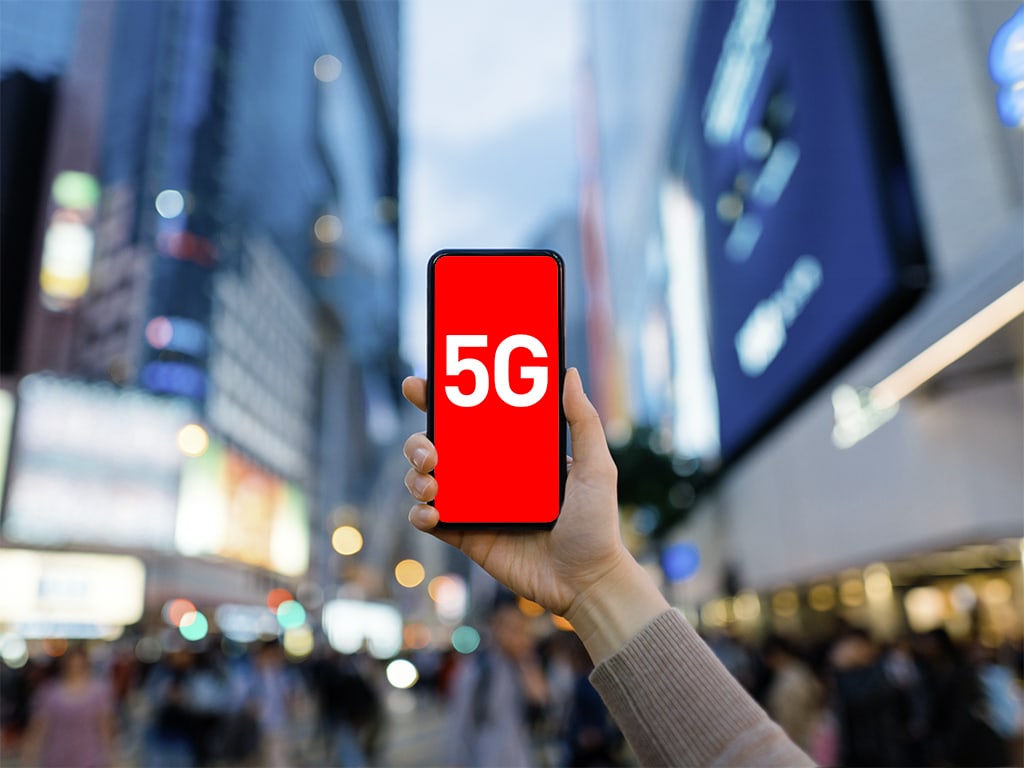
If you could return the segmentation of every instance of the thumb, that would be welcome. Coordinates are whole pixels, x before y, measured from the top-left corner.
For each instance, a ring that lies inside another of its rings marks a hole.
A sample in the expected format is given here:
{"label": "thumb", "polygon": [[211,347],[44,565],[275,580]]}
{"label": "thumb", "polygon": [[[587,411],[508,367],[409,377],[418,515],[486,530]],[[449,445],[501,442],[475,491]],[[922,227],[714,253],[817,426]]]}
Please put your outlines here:
{"label": "thumb", "polygon": [[584,392],[580,376],[577,368],[570,368],[565,374],[563,393],[563,406],[570,431],[574,470],[614,471],[614,464],[609,451],[600,418],[596,410]]}

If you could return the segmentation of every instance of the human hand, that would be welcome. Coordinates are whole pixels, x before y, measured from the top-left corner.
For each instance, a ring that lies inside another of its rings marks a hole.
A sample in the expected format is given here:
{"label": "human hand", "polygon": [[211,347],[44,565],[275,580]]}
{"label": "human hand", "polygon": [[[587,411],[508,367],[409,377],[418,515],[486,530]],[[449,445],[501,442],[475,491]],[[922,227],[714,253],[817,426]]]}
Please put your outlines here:
{"label": "human hand", "polygon": [[[559,519],[553,529],[540,531],[513,531],[437,529],[438,511],[424,502],[414,505],[408,517],[414,526],[456,547],[502,584],[560,616],[572,612],[573,604],[627,563],[635,562],[623,545],[619,531],[616,488],[617,471],[609,452],[598,413],[585,395],[578,371],[573,368],[566,371],[563,400],[574,456],[569,459],[564,501]],[[436,449],[423,433],[414,434],[406,441],[404,451],[412,466],[404,481],[412,496],[420,502],[432,501],[437,493],[437,481],[429,474],[439,461]],[[493,482],[497,493],[518,484],[515,456],[495,460]],[[411,376],[402,382],[403,395],[417,408],[426,411],[426,380]],[[493,436],[495,457],[502,457],[500,434]]]}

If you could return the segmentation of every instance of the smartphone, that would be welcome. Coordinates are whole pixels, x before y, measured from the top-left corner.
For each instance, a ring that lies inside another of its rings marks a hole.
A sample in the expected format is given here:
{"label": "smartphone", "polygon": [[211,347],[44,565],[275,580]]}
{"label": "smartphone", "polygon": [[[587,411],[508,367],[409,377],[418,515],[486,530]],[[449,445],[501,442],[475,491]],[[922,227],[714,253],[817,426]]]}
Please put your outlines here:
{"label": "smartphone", "polygon": [[434,473],[439,489],[434,501],[442,527],[552,527],[557,520],[564,496],[566,473],[566,432],[562,398],[564,375],[564,265],[558,253],[544,250],[443,250],[433,255],[428,264],[428,390],[427,435],[437,447],[438,460]]}

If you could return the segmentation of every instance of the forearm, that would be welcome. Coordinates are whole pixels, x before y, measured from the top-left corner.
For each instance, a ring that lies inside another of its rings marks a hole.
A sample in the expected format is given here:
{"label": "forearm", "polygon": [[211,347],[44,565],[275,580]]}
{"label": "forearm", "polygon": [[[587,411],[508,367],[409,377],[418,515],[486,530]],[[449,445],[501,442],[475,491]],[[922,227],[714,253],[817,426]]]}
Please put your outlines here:
{"label": "forearm", "polygon": [[723,666],[699,636],[669,604],[648,574],[625,550],[617,563],[602,577],[581,592],[566,614],[597,667],[591,679],[643,765],[805,765],[811,762],[770,719]]}
{"label": "forearm", "polygon": [[657,616],[670,608],[669,604],[646,572],[629,554],[624,552],[622,558],[607,574],[581,593],[565,615],[584,644],[595,665],[599,664],[624,646]]}
{"label": "forearm", "polygon": [[604,660],[590,677],[643,765],[703,765],[790,766],[813,765],[809,758],[795,746],[737,682],[680,614],[667,609],[633,637],[621,650]]}

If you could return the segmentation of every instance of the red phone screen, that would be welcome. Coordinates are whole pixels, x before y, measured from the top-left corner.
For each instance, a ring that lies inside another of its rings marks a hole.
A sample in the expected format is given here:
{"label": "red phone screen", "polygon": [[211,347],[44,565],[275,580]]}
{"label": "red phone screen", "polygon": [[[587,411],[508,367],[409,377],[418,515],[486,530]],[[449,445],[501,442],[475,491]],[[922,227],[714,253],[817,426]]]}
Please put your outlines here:
{"label": "red phone screen", "polygon": [[560,512],[565,474],[565,433],[561,402],[563,365],[563,269],[561,259],[552,252],[481,252],[441,251],[431,259],[428,278],[430,310],[428,435],[437,446],[438,460],[434,473],[439,489],[434,501],[442,525],[552,525]]}

